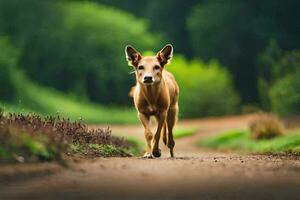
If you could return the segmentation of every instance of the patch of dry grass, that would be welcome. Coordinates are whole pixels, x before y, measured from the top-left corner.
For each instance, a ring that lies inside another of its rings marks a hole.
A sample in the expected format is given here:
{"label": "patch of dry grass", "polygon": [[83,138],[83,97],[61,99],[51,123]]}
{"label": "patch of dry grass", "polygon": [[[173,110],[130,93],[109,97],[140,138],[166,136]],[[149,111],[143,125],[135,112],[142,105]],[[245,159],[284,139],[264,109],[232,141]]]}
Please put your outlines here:
{"label": "patch of dry grass", "polygon": [[[123,139],[112,136],[110,129],[88,129],[87,125],[86,125],[81,122],[71,122],[70,120],[57,116],[41,117],[35,114],[29,114],[25,115],[19,114],[12,114],[4,115],[0,111],[0,162],[14,161],[25,162],[51,160],[60,160],[65,153],[72,155],[76,153],[80,153],[84,155],[99,156],[129,156],[126,150],[130,148],[133,144]],[[80,147],[79,151],[74,150],[73,146]]]}
{"label": "patch of dry grass", "polygon": [[257,139],[255,140],[264,139],[268,139],[280,136],[282,136],[284,132],[284,126],[283,124],[277,116],[273,114],[260,113],[251,121],[250,121],[249,125],[250,135],[252,139]]}

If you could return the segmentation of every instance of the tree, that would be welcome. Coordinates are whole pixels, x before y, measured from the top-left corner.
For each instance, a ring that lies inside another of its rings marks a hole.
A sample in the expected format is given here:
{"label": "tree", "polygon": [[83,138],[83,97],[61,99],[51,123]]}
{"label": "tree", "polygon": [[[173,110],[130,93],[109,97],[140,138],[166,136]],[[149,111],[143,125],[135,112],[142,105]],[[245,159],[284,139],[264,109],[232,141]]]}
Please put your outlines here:
{"label": "tree", "polygon": [[[88,99],[96,102],[110,104],[127,104],[130,100],[127,95],[134,78],[127,75],[131,69],[127,66],[124,53],[125,45],[130,44],[137,46],[137,48],[144,50],[151,48],[155,48],[155,45],[159,45],[158,38],[148,32],[146,24],[142,20],[138,20],[133,16],[125,12],[117,10],[113,8],[89,2],[65,2],[56,5],[57,11],[61,17],[60,23],[56,23],[50,24],[48,29],[30,40],[24,48],[24,53],[22,54],[20,64],[25,67],[29,76],[38,81],[46,85],[51,86],[64,91],[74,93],[79,97],[84,98],[86,95]],[[131,28],[127,28],[130,23]]]}
{"label": "tree", "polygon": [[158,0],[151,0],[148,4],[145,10],[145,16],[150,22],[151,27],[151,31],[162,34],[166,43],[172,43],[176,50],[176,52],[184,54],[186,57],[191,58],[193,55],[187,30],[186,23],[187,16],[189,15],[190,11],[195,4],[200,1],[194,0],[176,1],[170,0],[166,0],[162,1]]}
{"label": "tree", "polygon": [[259,73],[258,56],[266,47],[270,39],[274,39],[285,49],[300,48],[300,41],[298,36],[300,32],[299,26],[295,25],[295,20],[300,17],[298,10],[300,4],[297,0],[279,1],[264,0],[262,1],[236,1],[238,0],[220,1],[205,1],[196,5],[188,19],[188,28],[195,56],[206,59],[215,58],[220,60],[222,64],[228,67],[234,77],[235,84],[245,102],[257,102],[259,98],[257,88],[257,78]]}

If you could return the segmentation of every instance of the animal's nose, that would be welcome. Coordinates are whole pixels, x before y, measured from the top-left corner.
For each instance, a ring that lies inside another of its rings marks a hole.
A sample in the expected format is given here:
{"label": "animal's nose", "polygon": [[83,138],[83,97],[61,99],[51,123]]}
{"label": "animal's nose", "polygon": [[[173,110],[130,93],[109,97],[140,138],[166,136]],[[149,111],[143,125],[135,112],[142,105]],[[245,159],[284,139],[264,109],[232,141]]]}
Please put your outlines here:
{"label": "animal's nose", "polygon": [[153,80],[152,76],[145,76],[143,82],[146,83],[152,83],[153,81]]}

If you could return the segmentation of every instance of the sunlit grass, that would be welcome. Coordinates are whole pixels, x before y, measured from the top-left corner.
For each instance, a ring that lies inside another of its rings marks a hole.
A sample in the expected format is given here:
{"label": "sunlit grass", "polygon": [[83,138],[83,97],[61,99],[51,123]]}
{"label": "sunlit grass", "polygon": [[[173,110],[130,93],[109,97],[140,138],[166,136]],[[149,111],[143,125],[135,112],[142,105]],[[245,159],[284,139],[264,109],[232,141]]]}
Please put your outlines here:
{"label": "sunlit grass", "polygon": [[82,100],[76,99],[60,92],[29,83],[26,83],[23,90],[20,93],[20,97],[18,102],[13,104],[11,103],[0,102],[0,107],[3,109],[4,113],[12,112],[27,113],[31,112],[40,114],[45,116],[48,115],[56,115],[58,114],[63,117],[68,118],[72,120],[76,120],[83,119],[84,122],[91,124],[128,124],[137,123],[136,111],[132,108],[120,107],[106,107]]}
{"label": "sunlit grass", "polygon": [[269,153],[273,153],[288,152],[300,153],[300,131],[289,132],[283,136],[271,139],[255,140],[251,139],[248,131],[242,130],[235,130],[226,132],[216,136],[199,141],[199,145],[203,147],[207,147],[219,149],[224,149],[237,150],[245,152]]}
{"label": "sunlit grass", "polygon": [[142,140],[138,139],[135,137],[126,137],[126,140],[130,142],[131,144],[132,142],[132,147],[128,150],[131,154],[136,155],[136,156],[141,155],[144,150],[146,146],[146,145]]}
{"label": "sunlit grass", "polygon": [[177,138],[175,139],[180,138],[190,136],[196,133],[197,132],[197,128],[193,128],[193,127],[191,128],[187,128],[175,129],[174,134],[174,138]]}
{"label": "sunlit grass", "polygon": [[[23,106],[19,104],[14,104],[5,102],[1,102],[0,100],[0,109],[5,113],[20,113],[24,114],[29,113],[33,113],[34,111],[24,107],[25,106]],[[34,112],[37,113],[38,115],[38,112]]]}

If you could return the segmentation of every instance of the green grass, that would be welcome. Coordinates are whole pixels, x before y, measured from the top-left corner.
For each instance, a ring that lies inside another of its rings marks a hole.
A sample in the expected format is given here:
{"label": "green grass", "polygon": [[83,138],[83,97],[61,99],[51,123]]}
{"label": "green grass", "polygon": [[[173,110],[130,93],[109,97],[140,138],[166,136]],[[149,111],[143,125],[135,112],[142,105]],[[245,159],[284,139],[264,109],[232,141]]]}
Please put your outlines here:
{"label": "green grass", "polygon": [[45,116],[58,114],[63,117],[68,118],[72,120],[76,120],[83,119],[85,123],[94,124],[132,124],[138,122],[136,115],[136,111],[132,108],[118,107],[106,107],[88,102],[87,101],[79,100],[55,90],[46,88],[30,83],[25,83],[23,89],[19,93],[19,101],[13,104],[0,101],[0,106],[4,111],[4,113],[13,112],[19,112],[24,114],[29,112],[33,112]]}
{"label": "green grass", "polygon": [[276,153],[287,152],[300,153],[300,131],[291,132],[283,136],[271,139],[258,140],[254,140],[250,138],[248,131],[242,130],[235,130],[226,132],[208,139],[201,140],[199,143],[200,146],[205,147],[220,149],[226,150],[230,149],[231,150],[236,150],[244,152],[263,153]]}
{"label": "green grass", "polygon": [[193,127],[191,128],[186,128],[182,129],[184,128],[180,129],[175,129],[174,133],[174,137],[175,139],[185,137],[190,136],[196,133],[197,132],[197,128],[193,128]]}
{"label": "green grass", "polygon": [[[30,113],[34,113],[34,111],[30,109],[26,108],[23,106],[15,104],[4,102],[0,101],[0,109],[5,113],[20,113],[25,114]],[[36,113],[38,113],[37,111]]]}
{"label": "green grass", "polygon": [[131,144],[132,142],[132,147],[127,151],[133,155],[137,155],[135,156],[142,155],[140,154],[144,151],[145,147],[146,147],[144,142],[134,137],[126,137],[126,140],[130,142]]}

